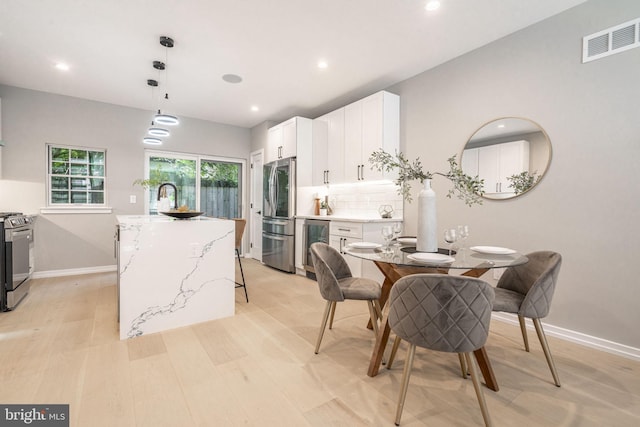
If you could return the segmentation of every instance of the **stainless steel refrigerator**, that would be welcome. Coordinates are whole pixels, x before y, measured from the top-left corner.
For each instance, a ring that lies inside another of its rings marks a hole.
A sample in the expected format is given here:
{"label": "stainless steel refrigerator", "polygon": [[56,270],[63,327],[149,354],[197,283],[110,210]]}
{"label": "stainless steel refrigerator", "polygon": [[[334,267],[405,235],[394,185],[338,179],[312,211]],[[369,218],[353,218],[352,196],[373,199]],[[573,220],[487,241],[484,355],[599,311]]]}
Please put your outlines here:
{"label": "stainless steel refrigerator", "polygon": [[263,206],[262,261],[267,265],[286,272],[295,272],[294,256],[295,226],[296,166],[295,158],[288,158],[275,161],[264,165]]}

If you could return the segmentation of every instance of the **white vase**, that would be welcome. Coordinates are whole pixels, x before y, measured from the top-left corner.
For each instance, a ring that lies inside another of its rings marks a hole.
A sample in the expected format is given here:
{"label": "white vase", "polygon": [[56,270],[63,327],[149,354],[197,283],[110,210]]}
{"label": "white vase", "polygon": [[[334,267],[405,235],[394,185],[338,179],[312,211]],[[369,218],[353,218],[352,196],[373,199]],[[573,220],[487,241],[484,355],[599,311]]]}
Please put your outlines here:
{"label": "white vase", "polygon": [[417,239],[416,250],[422,252],[438,252],[436,209],[436,194],[431,187],[431,180],[427,178],[424,182],[424,187],[420,192],[418,198],[418,218]]}

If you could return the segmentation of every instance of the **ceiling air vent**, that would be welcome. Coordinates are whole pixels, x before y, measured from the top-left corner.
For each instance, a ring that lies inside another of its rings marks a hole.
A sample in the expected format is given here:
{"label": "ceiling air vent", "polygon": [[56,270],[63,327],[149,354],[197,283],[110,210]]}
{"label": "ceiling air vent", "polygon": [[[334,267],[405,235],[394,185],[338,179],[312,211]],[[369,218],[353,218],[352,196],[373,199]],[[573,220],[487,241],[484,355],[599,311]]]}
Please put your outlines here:
{"label": "ceiling air vent", "polygon": [[595,60],[633,48],[640,47],[640,18],[627,22],[593,34],[583,37],[583,63]]}

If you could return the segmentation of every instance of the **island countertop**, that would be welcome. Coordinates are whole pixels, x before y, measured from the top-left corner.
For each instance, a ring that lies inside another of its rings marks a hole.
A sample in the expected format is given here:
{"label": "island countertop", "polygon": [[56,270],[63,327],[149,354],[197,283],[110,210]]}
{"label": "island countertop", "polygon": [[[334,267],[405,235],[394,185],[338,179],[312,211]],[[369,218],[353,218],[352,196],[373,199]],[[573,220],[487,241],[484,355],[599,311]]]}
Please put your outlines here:
{"label": "island countertop", "polygon": [[203,217],[182,220],[162,215],[122,215],[117,217],[119,232],[118,258],[120,338],[124,339],[233,315],[235,310],[235,268],[234,261],[235,221]]}

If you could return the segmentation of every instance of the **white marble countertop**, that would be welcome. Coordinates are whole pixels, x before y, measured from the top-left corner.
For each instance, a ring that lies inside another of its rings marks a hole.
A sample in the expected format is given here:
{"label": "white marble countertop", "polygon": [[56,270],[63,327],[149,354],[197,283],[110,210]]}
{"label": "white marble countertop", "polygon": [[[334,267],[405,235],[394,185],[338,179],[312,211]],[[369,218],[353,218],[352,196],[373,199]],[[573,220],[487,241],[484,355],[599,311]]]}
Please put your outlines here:
{"label": "white marble countertop", "polygon": [[331,221],[343,221],[363,223],[374,223],[397,222],[401,222],[404,220],[401,218],[359,218],[340,215],[329,215],[325,216],[313,215],[297,215],[296,218],[299,219],[313,219]]}
{"label": "white marble countertop", "polygon": [[202,216],[186,219],[179,219],[172,217],[164,215],[117,215],[116,218],[119,223],[159,223],[177,221],[181,223],[187,222],[210,221],[224,221],[218,218],[213,218]]}

